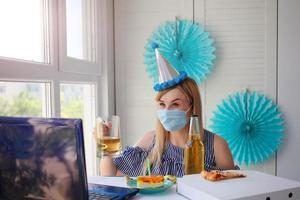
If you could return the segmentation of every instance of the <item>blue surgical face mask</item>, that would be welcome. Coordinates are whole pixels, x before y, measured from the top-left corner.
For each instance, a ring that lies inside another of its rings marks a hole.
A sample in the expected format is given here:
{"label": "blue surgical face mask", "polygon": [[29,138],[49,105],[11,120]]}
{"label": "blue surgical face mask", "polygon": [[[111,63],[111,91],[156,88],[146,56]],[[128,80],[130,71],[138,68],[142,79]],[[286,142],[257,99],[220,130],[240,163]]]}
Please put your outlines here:
{"label": "blue surgical face mask", "polygon": [[189,110],[191,107],[186,111],[174,110],[161,109],[157,110],[157,114],[160,121],[165,129],[170,132],[178,131],[184,127],[187,123],[186,114]]}

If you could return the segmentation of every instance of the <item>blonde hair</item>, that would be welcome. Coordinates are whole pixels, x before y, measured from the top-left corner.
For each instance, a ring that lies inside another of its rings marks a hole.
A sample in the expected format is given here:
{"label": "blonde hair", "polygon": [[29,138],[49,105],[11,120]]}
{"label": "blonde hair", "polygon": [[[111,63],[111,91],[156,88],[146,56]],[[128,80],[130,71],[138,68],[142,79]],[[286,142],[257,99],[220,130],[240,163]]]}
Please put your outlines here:
{"label": "blonde hair", "polygon": [[[202,110],[201,99],[199,89],[196,83],[193,79],[189,78],[187,78],[179,84],[171,88],[162,91],[157,94],[155,100],[158,101],[160,100],[162,96],[171,90],[177,88],[183,93],[189,102],[192,106],[192,114],[194,115],[198,115],[199,119],[199,125],[202,138],[204,133],[203,127],[202,116]],[[155,143],[148,157],[152,166],[159,166],[161,163],[162,155],[165,149],[166,143],[168,139],[169,134],[167,130],[166,131],[158,118],[157,120],[156,130],[155,137]],[[145,159],[144,164],[144,171],[143,169],[144,174],[146,174],[147,168],[147,162]],[[186,134],[188,134],[187,131]]]}

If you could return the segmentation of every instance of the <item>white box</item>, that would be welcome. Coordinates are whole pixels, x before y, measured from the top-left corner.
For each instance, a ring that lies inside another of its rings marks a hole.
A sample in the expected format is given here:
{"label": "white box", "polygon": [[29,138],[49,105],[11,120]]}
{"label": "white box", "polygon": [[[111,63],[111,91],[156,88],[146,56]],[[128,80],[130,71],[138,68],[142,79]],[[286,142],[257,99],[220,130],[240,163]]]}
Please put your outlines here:
{"label": "white box", "polygon": [[244,174],[248,177],[244,178],[231,179],[214,182],[208,181],[203,178],[200,174],[191,175],[187,175],[182,178],[177,178],[177,192],[182,195],[190,199],[205,200],[227,200],[231,199],[236,200],[300,200],[300,182],[295,181],[254,171],[241,170],[237,171]]}

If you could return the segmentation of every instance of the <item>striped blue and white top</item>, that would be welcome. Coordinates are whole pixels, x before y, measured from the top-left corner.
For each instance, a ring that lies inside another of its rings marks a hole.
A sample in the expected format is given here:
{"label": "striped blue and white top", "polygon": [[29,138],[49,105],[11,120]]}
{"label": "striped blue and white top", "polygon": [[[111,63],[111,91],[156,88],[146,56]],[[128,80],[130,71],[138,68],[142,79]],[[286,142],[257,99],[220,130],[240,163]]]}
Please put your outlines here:
{"label": "striped blue and white top", "polygon": [[[144,161],[147,157],[152,148],[153,148],[154,144],[152,144],[150,148],[146,150],[138,146],[134,147],[127,146],[124,151],[120,156],[114,158],[113,161],[117,169],[119,169],[123,173],[129,176],[136,176],[143,175],[143,169]],[[165,151],[163,152],[160,166],[153,166],[151,169],[151,174],[156,175],[173,175],[181,178],[184,174],[184,159],[183,157],[184,153],[184,149],[176,146],[167,141]],[[222,170],[216,167],[215,157],[214,152],[214,134],[204,129],[204,136],[205,158],[205,170],[217,170],[215,169]]]}

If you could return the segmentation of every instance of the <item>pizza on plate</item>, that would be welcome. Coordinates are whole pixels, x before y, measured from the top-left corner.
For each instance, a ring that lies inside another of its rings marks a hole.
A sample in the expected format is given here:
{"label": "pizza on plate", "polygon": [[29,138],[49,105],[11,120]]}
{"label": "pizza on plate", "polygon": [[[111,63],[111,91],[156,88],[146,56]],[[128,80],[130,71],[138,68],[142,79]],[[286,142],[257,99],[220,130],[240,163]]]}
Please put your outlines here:
{"label": "pizza on plate", "polygon": [[217,181],[226,179],[239,178],[246,177],[246,175],[239,173],[231,171],[225,171],[213,170],[209,172],[204,170],[204,171],[201,172],[202,177],[207,180],[212,181]]}

